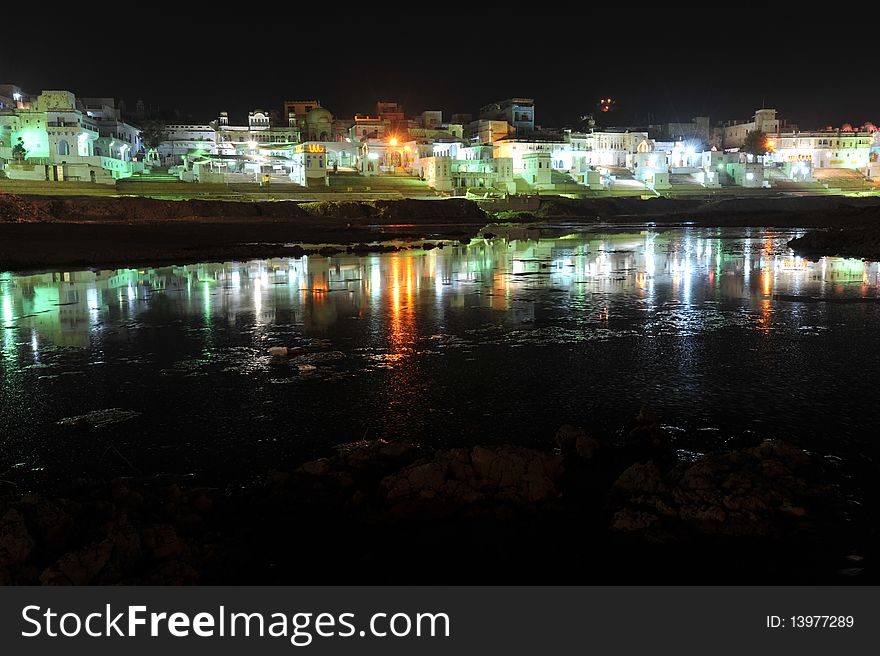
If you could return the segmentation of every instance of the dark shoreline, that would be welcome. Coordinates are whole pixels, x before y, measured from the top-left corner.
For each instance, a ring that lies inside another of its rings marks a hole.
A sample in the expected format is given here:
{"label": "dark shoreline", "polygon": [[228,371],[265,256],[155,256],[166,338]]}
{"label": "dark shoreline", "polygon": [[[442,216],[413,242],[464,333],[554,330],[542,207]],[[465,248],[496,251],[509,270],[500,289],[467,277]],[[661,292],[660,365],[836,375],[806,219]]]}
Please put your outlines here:
{"label": "dark shoreline", "polygon": [[[641,200],[630,198],[575,200],[560,198],[543,199],[537,212],[484,211],[502,208],[465,200],[397,201],[296,203],[292,202],[162,201],[143,198],[45,197],[20,197],[0,193],[0,270],[23,271],[65,267],[87,268],[187,264],[203,261],[299,256],[318,252],[323,244],[370,253],[389,249],[377,245],[396,240],[411,242],[468,239],[493,222],[516,226],[588,229],[602,224],[671,226],[676,225],[776,227],[859,227],[869,225],[880,218],[880,198],[812,197],[777,197]],[[871,256],[854,245],[848,254]]]}
{"label": "dark shoreline", "polygon": [[[599,436],[579,427],[565,426],[541,449],[499,445],[435,450],[412,442],[365,441],[338,446],[325,457],[300,464],[282,463],[253,485],[210,486],[195,480],[170,480],[164,477],[79,481],[56,493],[0,495],[0,584],[216,584],[405,583],[429,564],[433,583],[503,584],[513,570],[521,582],[701,584],[870,583],[877,579],[873,564],[877,537],[870,521],[879,494],[858,463],[848,469],[778,440],[732,445],[695,461],[678,459],[669,438],[651,410],[646,408],[615,437]],[[853,490],[853,471],[868,489]]]}

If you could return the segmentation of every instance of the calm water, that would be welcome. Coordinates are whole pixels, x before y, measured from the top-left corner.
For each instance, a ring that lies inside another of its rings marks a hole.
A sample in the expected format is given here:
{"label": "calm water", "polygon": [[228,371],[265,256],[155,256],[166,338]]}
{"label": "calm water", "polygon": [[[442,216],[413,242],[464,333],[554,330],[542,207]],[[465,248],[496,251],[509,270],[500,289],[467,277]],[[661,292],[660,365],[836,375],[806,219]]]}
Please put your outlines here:
{"label": "calm water", "polygon": [[[319,454],[333,444],[365,438],[411,438],[442,445],[500,441],[545,445],[563,422],[617,431],[644,401],[656,407],[683,450],[700,451],[749,434],[788,438],[829,453],[874,452],[880,417],[880,274],[876,263],[830,258],[812,263],[793,256],[784,245],[795,232],[692,228],[666,230],[630,228],[625,232],[565,234],[526,239],[526,233],[437,250],[360,257],[306,258],[157,268],[0,275],[0,478],[29,487],[85,474],[217,473],[242,479]],[[279,363],[266,354],[269,346],[304,347],[303,355]],[[101,427],[87,432],[68,425],[79,415],[110,410],[89,419]]]}

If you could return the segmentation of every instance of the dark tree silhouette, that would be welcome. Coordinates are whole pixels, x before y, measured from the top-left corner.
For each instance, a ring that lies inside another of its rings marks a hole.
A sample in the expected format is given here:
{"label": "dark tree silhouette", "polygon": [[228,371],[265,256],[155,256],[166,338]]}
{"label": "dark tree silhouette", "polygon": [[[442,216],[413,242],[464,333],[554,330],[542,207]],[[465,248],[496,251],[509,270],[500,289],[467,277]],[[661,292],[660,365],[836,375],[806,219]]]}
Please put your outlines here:
{"label": "dark tree silhouette", "polygon": [[742,145],[741,150],[744,152],[755,155],[765,155],[769,150],[766,134],[758,130],[754,130],[747,133]]}

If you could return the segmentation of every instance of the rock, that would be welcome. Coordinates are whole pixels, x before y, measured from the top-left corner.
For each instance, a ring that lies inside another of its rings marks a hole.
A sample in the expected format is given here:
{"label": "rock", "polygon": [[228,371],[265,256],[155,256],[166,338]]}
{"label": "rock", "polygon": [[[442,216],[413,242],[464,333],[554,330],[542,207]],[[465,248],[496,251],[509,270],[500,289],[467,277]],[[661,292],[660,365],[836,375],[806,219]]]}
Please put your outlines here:
{"label": "rock", "polygon": [[564,425],[557,432],[555,441],[560,451],[563,455],[574,455],[585,462],[590,462],[594,460],[602,449],[602,443],[597,439],[591,436],[582,428],[576,427],[569,425]]}
{"label": "rock", "polygon": [[665,490],[665,486],[663,480],[663,476],[659,468],[652,462],[639,462],[633,464],[623,472],[617,480],[614,485],[619,489],[633,492],[655,494]]}
{"label": "rock", "polygon": [[327,458],[322,458],[317,460],[304,463],[300,468],[299,471],[310,475],[319,476],[325,475],[329,472],[331,467],[330,462]]}
{"label": "rock", "polygon": [[141,541],[145,550],[152,559],[159,560],[167,558],[178,557],[183,553],[184,548],[173,526],[167,525],[149,526],[141,531]]}
{"label": "rock", "polygon": [[198,583],[200,578],[199,572],[191,565],[184,561],[176,559],[164,560],[156,565],[151,571],[146,574],[144,582],[147,584],[169,586],[170,585],[193,585]]}
{"label": "rock", "polygon": [[40,582],[45,585],[86,585],[91,584],[109,561],[113,552],[113,542],[109,539],[105,539],[90,544],[71,552],[65,554],[40,575]]}
{"label": "rock", "polygon": [[668,457],[672,455],[671,439],[665,430],[661,427],[657,414],[649,407],[643,406],[635,420],[634,425],[625,435],[624,441],[627,452],[632,459],[639,460],[656,459]]}
{"label": "rock", "polygon": [[24,517],[18,510],[10,508],[0,518],[0,567],[5,567],[22,563],[30,556],[35,544],[27,528]]}
{"label": "rock", "polygon": [[36,204],[29,201],[20,196],[8,193],[0,192],[0,222],[26,222],[52,220],[43,209]]}
{"label": "rock", "polygon": [[479,447],[452,449],[435,452],[430,458],[419,461],[384,478],[380,487],[389,517],[396,519],[420,519],[428,517],[444,517],[457,514],[474,515],[491,514],[501,505],[514,506],[518,512],[530,506],[555,499],[559,493],[557,485],[561,471],[561,458],[523,447],[505,446]]}
{"label": "rock", "polygon": [[613,486],[619,501],[611,524],[615,531],[664,534],[675,540],[694,535],[780,539],[831,531],[841,519],[842,495],[829,481],[822,459],[780,441],[768,441],[759,446],[710,455],[695,463],[678,465],[665,472],[654,462],[635,463],[623,472]]}
{"label": "rock", "polygon": [[50,500],[41,495],[24,495],[18,505],[19,510],[24,514],[31,534],[42,551],[50,553],[57,553],[65,549],[75,527],[76,515],[80,509],[79,505],[62,499]]}

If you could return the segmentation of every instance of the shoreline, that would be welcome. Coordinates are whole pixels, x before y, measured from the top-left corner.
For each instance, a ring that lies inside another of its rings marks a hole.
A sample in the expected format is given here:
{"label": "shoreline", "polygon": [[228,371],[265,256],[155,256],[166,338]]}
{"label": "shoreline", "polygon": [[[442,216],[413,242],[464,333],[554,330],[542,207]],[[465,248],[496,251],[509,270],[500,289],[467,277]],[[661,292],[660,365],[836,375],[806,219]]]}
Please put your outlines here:
{"label": "shoreline", "polygon": [[300,256],[319,252],[322,244],[364,253],[390,250],[380,244],[392,241],[452,241],[471,238],[492,224],[537,228],[591,229],[610,223],[623,226],[632,224],[758,227],[861,228],[880,219],[880,199],[826,196],[693,199],[652,199],[614,198],[579,200],[545,197],[535,212],[513,211],[464,199],[375,201],[325,201],[300,203],[293,201],[168,201],[130,197],[28,197],[0,193],[0,271],[33,271],[61,267],[85,268],[187,264],[203,261]]}

